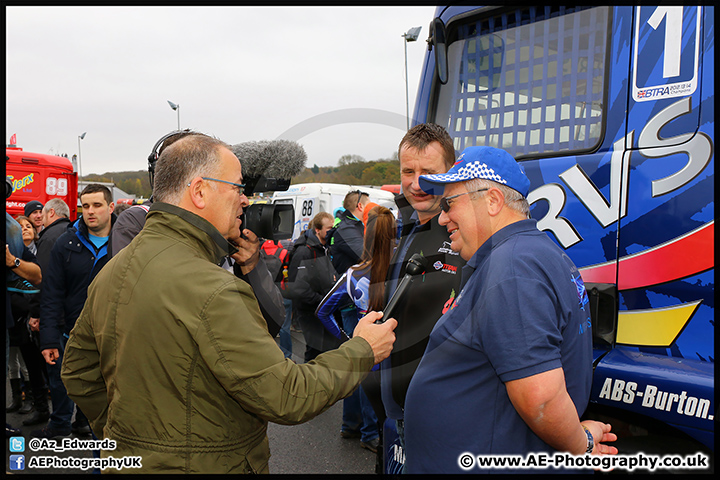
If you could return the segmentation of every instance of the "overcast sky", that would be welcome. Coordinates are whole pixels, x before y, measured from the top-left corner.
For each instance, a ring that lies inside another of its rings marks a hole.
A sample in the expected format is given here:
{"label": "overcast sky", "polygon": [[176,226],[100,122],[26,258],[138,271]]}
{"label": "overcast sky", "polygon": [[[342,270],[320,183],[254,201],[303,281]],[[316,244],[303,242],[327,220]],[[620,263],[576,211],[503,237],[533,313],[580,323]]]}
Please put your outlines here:
{"label": "overcast sky", "polygon": [[404,133],[406,113],[404,39],[400,36],[412,27],[423,27],[417,42],[407,44],[410,109],[411,115],[425,52],[428,29],[436,7],[6,7],[6,143],[16,133],[17,145],[30,152],[77,155],[79,135],[88,132],[81,144],[82,174],[147,169],[147,157],[158,138],[178,127],[178,115],[167,102],[179,104],[180,127],[211,134],[230,144],[295,136],[308,154],[307,167],[336,165],[342,154],[357,154],[368,160],[391,157]]}

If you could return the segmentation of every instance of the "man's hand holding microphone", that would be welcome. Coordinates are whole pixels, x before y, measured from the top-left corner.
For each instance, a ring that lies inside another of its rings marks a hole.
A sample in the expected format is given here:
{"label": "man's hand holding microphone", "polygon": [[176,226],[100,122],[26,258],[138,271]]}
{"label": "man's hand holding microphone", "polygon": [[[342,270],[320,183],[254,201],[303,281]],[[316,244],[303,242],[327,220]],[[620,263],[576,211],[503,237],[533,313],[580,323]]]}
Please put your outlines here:
{"label": "man's hand holding microphone", "polygon": [[395,339],[394,329],[396,328],[397,322],[393,317],[381,323],[374,323],[383,317],[383,312],[378,312],[372,311],[360,319],[353,333],[353,337],[359,336],[367,341],[370,345],[373,351],[375,358],[375,364],[379,363],[390,355]]}

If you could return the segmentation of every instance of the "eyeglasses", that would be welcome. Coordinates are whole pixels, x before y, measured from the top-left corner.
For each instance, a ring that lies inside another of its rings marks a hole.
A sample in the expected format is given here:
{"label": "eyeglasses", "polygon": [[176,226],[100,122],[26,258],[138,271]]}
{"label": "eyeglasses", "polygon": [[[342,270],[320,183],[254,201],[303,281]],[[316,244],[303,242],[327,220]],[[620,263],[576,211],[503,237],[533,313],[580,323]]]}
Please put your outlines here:
{"label": "eyeglasses", "polygon": [[207,177],[201,177],[203,180],[219,182],[228,184],[232,185],[236,188],[239,195],[243,195],[244,193],[245,184],[239,184],[228,181],[213,178]]}
{"label": "eyeglasses", "polygon": [[440,203],[441,210],[446,213],[448,213],[451,207],[451,205],[448,201],[456,198],[463,195],[480,192],[488,190],[488,188],[484,188],[475,191],[463,193],[447,197],[441,198]]}

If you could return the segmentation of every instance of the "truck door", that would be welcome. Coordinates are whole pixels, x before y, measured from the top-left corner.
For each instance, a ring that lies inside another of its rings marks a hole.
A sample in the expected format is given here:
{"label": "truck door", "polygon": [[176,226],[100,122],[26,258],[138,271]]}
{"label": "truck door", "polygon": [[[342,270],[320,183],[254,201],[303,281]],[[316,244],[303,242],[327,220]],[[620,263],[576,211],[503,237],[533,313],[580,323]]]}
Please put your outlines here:
{"label": "truck door", "polygon": [[[632,34],[624,40],[630,52],[628,79],[625,174],[622,213],[619,218],[617,265],[618,312],[615,348],[596,366],[591,399],[600,404],[624,409],[640,418],[651,418],[666,425],[672,425],[708,447],[713,448],[714,390],[714,160],[713,7],[643,6],[617,8],[623,18],[632,20]],[[681,439],[675,435],[673,444],[676,449]],[[600,274],[601,265],[589,274]]]}
{"label": "truck door", "polygon": [[713,286],[713,183],[714,179],[712,118],[703,118],[702,113],[713,110],[704,104],[713,96],[713,80],[705,84],[702,77],[713,70],[713,58],[704,51],[713,37],[706,38],[703,17],[707,8],[696,6],[632,6],[634,27],[631,48],[631,93],[628,106],[628,130],[632,132],[628,205],[626,216],[621,219],[618,247],[618,285],[621,310],[643,312],[632,315],[619,315],[617,343],[639,346],[639,350],[663,355],[709,359],[713,357],[713,303],[706,291]]}

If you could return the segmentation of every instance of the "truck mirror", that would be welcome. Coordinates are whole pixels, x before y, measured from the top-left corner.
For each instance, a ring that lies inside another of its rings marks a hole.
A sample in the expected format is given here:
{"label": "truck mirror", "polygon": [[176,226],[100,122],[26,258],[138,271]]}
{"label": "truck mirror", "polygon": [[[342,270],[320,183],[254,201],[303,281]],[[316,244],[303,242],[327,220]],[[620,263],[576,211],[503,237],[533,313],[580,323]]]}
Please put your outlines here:
{"label": "truck mirror", "polygon": [[446,84],[448,80],[448,62],[447,57],[446,30],[443,21],[439,18],[435,18],[432,23],[432,34],[434,49],[436,70],[440,84]]}

